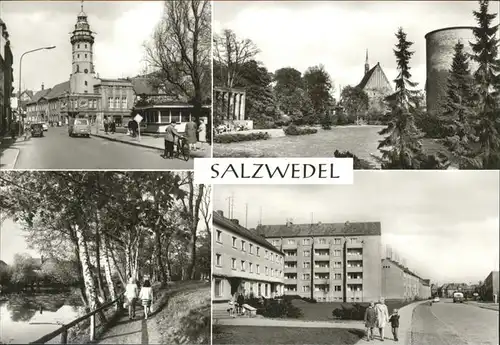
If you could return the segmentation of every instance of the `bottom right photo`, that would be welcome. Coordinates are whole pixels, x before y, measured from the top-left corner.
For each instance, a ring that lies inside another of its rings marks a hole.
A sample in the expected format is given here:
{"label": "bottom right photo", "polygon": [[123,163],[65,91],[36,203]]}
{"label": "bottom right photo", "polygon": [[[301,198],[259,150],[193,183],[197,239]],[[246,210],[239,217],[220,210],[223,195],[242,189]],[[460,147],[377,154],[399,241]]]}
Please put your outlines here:
{"label": "bottom right photo", "polygon": [[212,291],[212,344],[362,344],[380,341],[417,345],[428,344],[498,344],[499,298],[499,171],[463,171],[355,171],[353,185],[215,185],[213,198]]}

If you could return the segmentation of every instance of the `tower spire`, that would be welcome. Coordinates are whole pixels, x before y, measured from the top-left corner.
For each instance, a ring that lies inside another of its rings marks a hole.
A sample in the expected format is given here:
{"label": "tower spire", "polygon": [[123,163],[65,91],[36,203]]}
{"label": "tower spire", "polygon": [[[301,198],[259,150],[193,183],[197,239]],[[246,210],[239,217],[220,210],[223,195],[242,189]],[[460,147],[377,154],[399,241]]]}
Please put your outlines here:
{"label": "tower spire", "polygon": [[83,4],[84,0],[81,0],[81,12],[83,12]]}
{"label": "tower spire", "polygon": [[366,49],[366,53],[365,66],[365,73],[366,75],[369,71],[368,55],[368,49]]}

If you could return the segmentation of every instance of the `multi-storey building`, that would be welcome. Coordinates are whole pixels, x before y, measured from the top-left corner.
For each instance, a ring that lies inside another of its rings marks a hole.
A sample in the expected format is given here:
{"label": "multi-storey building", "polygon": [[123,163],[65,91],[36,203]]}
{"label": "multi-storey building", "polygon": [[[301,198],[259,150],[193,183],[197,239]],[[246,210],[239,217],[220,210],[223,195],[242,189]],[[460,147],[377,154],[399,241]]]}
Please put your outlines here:
{"label": "multi-storey building", "polygon": [[492,301],[498,304],[498,299],[500,292],[499,285],[500,281],[499,276],[499,271],[492,271],[486,278],[483,283],[479,288],[481,298],[486,301]]}
{"label": "multi-storey building", "polygon": [[213,213],[213,227],[214,225],[212,251],[213,255],[212,268],[213,300],[216,302],[227,301],[237,292],[247,295],[261,296],[269,298],[283,294],[284,258],[284,254],[259,235],[241,226],[237,220],[225,218],[221,210]]}
{"label": "multi-storey building", "polygon": [[385,258],[381,260],[382,264],[382,295],[389,299],[395,299],[412,300],[418,297],[424,299],[431,297],[431,292],[430,281],[426,279],[423,279],[400,263],[390,258]]}
{"label": "multi-storey building", "polygon": [[13,83],[14,79],[13,74],[13,57],[10,45],[9,34],[5,23],[0,18],[0,135],[5,134],[10,128],[13,118],[11,106],[11,98],[13,94]]}
{"label": "multi-storey building", "polygon": [[259,225],[256,230],[276,247],[281,249],[285,255],[285,294],[313,298],[319,302],[342,301],[350,302],[357,301],[368,301],[380,298],[381,286],[380,262],[381,256],[381,222],[354,223],[312,224],[294,224],[288,222],[282,225]]}

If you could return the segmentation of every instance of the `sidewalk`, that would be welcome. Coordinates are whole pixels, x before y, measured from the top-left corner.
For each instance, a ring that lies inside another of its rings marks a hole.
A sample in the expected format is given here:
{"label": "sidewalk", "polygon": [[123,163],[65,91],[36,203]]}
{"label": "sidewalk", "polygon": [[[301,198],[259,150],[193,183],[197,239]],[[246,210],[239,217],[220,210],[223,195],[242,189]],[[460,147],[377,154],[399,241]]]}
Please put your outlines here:
{"label": "sidewalk", "polygon": [[237,326],[278,327],[288,327],[311,328],[336,328],[359,329],[364,329],[363,321],[334,321],[330,322],[326,321],[308,321],[284,319],[274,319],[254,317],[253,318],[247,317],[238,317],[234,318],[215,319],[215,323],[219,325]]}
{"label": "sidewalk", "polygon": [[0,169],[14,169],[20,152],[20,149],[13,147],[17,140],[9,137],[0,138]]}
{"label": "sidewalk", "polygon": [[499,305],[497,302],[496,304],[491,302],[490,303],[486,302],[466,301],[465,303],[467,304],[476,306],[481,308],[486,309],[497,311],[499,311]]}
{"label": "sidewalk", "polygon": [[[402,345],[409,345],[410,341],[411,329],[413,310],[420,304],[429,303],[429,300],[411,303],[399,309],[400,320],[399,331],[398,330],[399,339],[398,343]],[[393,341],[391,326],[388,322],[384,330],[384,339],[387,340]],[[355,344],[357,345],[370,344],[374,343],[371,341],[366,341],[365,337]],[[381,341],[379,336],[378,329],[374,330],[376,344]],[[390,314],[393,311],[389,311]]]}
{"label": "sidewalk", "polygon": [[[98,135],[95,133],[95,129],[93,129],[92,136],[102,138],[107,140],[119,142],[131,145],[143,147],[151,149],[159,150],[163,152],[164,148],[164,140],[161,135],[141,134],[140,141],[138,137],[134,138],[124,133],[106,134],[100,130]],[[202,147],[198,150],[190,153],[193,158],[211,158],[211,146],[207,143],[197,143],[198,147]]]}

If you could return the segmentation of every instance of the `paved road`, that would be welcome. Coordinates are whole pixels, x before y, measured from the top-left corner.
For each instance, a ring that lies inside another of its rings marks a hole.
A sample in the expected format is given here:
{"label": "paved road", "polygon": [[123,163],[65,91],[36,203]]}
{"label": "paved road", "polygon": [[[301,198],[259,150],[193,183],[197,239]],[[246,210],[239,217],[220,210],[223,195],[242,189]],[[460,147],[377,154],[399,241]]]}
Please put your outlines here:
{"label": "paved road", "polygon": [[432,307],[427,304],[417,306],[413,312],[410,342],[411,345],[495,345],[499,343],[498,333],[499,315],[498,311],[480,308],[476,306],[464,304],[454,304],[451,300],[445,299],[438,303],[433,304]]}
{"label": "paved road", "polygon": [[187,162],[179,159],[165,160],[160,157],[161,152],[159,151],[93,137],[89,138],[72,138],[68,136],[66,127],[60,128],[50,128],[43,138],[31,138],[27,141],[19,141],[10,148],[18,148],[20,152],[14,168],[19,169],[167,169],[193,169],[193,160],[191,159]]}

